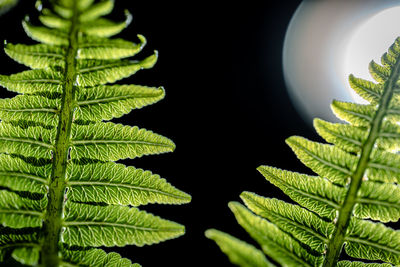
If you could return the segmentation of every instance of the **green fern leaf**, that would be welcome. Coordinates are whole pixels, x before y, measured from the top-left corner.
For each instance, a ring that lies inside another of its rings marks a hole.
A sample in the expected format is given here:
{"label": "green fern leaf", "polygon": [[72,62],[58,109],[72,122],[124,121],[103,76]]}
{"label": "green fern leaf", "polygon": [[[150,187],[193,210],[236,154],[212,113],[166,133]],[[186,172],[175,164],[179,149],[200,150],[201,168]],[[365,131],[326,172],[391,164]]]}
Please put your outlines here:
{"label": "green fern leaf", "polygon": [[260,245],[265,253],[267,253],[277,262],[283,265],[298,266],[316,266],[320,265],[323,259],[321,256],[313,256],[294,239],[280,230],[274,225],[263,219],[253,214],[240,204],[239,203],[231,202],[229,206],[234,214],[238,222]]}
{"label": "green fern leaf", "polygon": [[400,181],[400,169],[399,165],[400,161],[400,155],[394,154],[394,153],[379,151],[377,150],[372,153],[372,158],[368,164],[367,175],[368,179],[375,181],[386,182],[396,182]]}
{"label": "green fern leaf", "polygon": [[126,20],[121,22],[114,22],[110,20],[104,18],[100,18],[92,21],[88,21],[88,22],[82,24],[81,29],[84,33],[91,36],[104,37],[110,37],[118,34],[123,30],[129,25],[131,18],[131,16],[128,12],[126,15]]}
{"label": "green fern leaf", "polygon": [[158,88],[134,85],[120,85],[106,86],[102,86],[90,87],[77,94],[78,108],[75,114],[76,114],[75,119],[90,121],[109,120],[120,117],[125,114],[129,113],[133,109],[137,109],[154,103],[164,98],[165,92],[162,87]]}
{"label": "green fern leaf", "polygon": [[363,79],[357,78],[353,75],[349,75],[349,81],[351,86],[355,91],[358,95],[359,95],[364,99],[368,101],[372,104],[376,104],[380,101],[379,100],[381,97],[383,90],[382,86]]}
{"label": "green fern leaf", "polygon": [[0,75],[0,85],[14,92],[31,94],[44,91],[51,92],[62,92],[62,80],[63,78],[62,73],[51,69],[39,69],[37,70],[32,70],[26,71],[8,76]]}
{"label": "green fern leaf", "polygon": [[91,21],[108,14],[113,10],[114,6],[114,1],[112,0],[103,0],[99,2],[92,5],[91,4],[89,8],[82,8],[85,9],[80,16],[79,19],[82,22]]}
{"label": "green fern leaf", "polygon": [[342,185],[346,184],[350,175],[355,168],[357,160],[355,156],[350,155],[339,149],[333,146],[310,141],[301,137],[292,136],[286,140],[287,143],[292,149],[300,160],[307,166],[322,177],[326,177],[334,183]]}
{"label": "green fern leaf", "polygon": [[368,137],[364,128],[357,127],[349,125],[345,125],[337,123],[331,123],[318,119],[314,119],[314,126],[319,135],[324,138],[327,142],[331,143],[348,152],[352,152],[356,153],[360,151],[363,142]]}
{"label": "green fern leaf", "polygon": [[357,262],[343,261],[339,261],[337,265],[339,267],[390,267],[393,265],[387,264],[369,263]]}
{"label": "green fern leaf", "polygon": [[[76,3],[77,7],[78,10],[82,12],[83,11],[84,11],[90,7],[94,4],[95,0],[80,0],[80,1]],[[68,3],[71,4],[71,1],[67,0],[61,0],[61,2],[66,1],[66,3],[65,2],[64,5],[67,4],[68,7]]]}
{"label": "green fern leaf", "polygon": [[5,47],[5,51],[7,55],[16,61],[29,67],[36,69],[40,68],[44,68],[52,66],[64,66],[65,48],[56,46],[52,46],[43,44],[29,45],[15,44],[17,45],[7,43]]}
{"label": "green fern leaf", "polygon": [[54,14],[49,10],[48,9],[44,9],[42,12],[42,15],[39,16],[39,19],[42,24],[50,28],[61,29],[66,29],[70,27],[71,26],[71,22],[68,20],[62,18]]}
{"label": "green fern leaf", "polygon": [[120,159],[140,157],[144,155],[157,154],[174,151],[175,145],[171,140],[147,130],[136,127],[125,126],[109,122],[107,123],[97,123],[86,126],[74,125],[72,132],[72,139],[71,158],[86,158],[102,160],[104,161],[111,160],[115,161]]}
{"label": "green fern leaf", "polygon": [[[33,232],[29,233],[27,230],[21,229],[11,230],[10,228],[0,227],[0,261],[4,261],[8,254],[14,250],[19,248],[28,247],[38,247],[38,236],[37,232]],[[16,253],[22,258],[21,252]],[[25,256],[24,258],[27,262],[28,261]]]}
{"label": "green fern leaf", "polygon": [[162,219],[158,217],[137,209],[123,206],[96,206],[69,202],[65,210],[65,216],[64,221],[65,231],[63,234],[63,241],[69,245],[97,247],[100,246],[124,246],[128,244],[133,244],[139,246],[154,244],[169,239],[181,236],[184,232],[184,227],[176,223]]}
{"label": "green fern leaf", "polygon": [[103,84],[107,83],[111,83],[124,78],[132,75],[138,71],[144,68],[150,68],[156,63],[157,57],[157,52],[155,54],[141,61],[137,61],[125,60],[122,61],[118,60],[85,60],[79,62],[79,70],[77,78],[77,83],[81,86],[94,86]]}
{"label": "green fern leaf", "polygon": [[332,110],[337,117],[345,121],[350,123],[355,126],[360,126],[369,127],[369,126],[373,119],[374,113],[375,115],[375,110],[374,106],[370,105],[364,105],[352,103],[338,101],[334,100],[331,105]]}
{"label": "green fern leaf", "polygon": [[146,41],[145,37],[141,35],[138,35],[138,39],[141,41],[137,44],[120,39],[112,39],[89,37],[83,38],[79,44],[78,57],[81,59],[101,59],[105,60],[114,59],[119,59],[133,56],[140,52],[145,45]]}
{"label": "green fern leaf", "polygon": [[34,40],[45,44],[54,45],[68,45],[68,38],[67,33],[61,31],[40,26],[34,26],[29,23],[30,22],[24,21],[23,22],[23,26],[26,33],[26,34]]}
{"label": "green fern leaf", "polygon": [[3,226],[8,227],[16,228],[33,227],[40,227],[42,223],[43,216],[43,212],[47,204],[45,198],[41,200],[33,200],[21,197],[14,193],[3,190],[0,190],[0,220]]}
{"label": "green fern leaf", "polygon": [[69,267],[74,266],[81,266],[102,267],[106,266],[125,267],[138,267],[142,266],[136,263],[134,264],[129,260],[121,257],[119,254],[111,252],[112,253],[107,253],[100,249],[75,250],[70,250],[64,247],[62,251],[63,262],[61,266]]}
{"label": "green fern leaf", "polygon": [[270,267],[274,267],[275,265],[268,261],[262,251],[259,250],[253,246],[242,241],[227,234],[220,231],[214,229],[206,230],[206,237],[215,241],[223,252],[227,255],[232,263],[239,266]]}
{"label": "green fern leaf", "polygon": [[[59,1],[54,1],[53,5],[53,9],[55,13],[56,13],[61,17],[67,19],[72,19],[73,15],[74,15],[73,6],[71,6],[72,2],[68,0],[61,0]],[[80,0],[79,2],[81,2]],[[79,11],[81,11],[80,9]],[[62,3],[63,2],[65,3]]]}
{"label": "green fern leaf", "polygon": [[12,255],[13,258],[17,261],[21,263],[26,265],[33,266],[37,265],[39,260],[40,254],[40,252],[37,247],[21,247],[13,250]]}
{"label": "green fern leaf", "polygon": [[369,65],[369,71],[372,77],[379,83],[383,83],[389,79],[391,72],[391,68],[377,64],[375,61],[371,61]]}
{"label": "green fern leaf", "polygon": [[381,183],[377,183],[369,181],[365,181],[361,186],[359,194],[359,198],[354,208],[354,213],[356,217],[363,218],[369,218],[374,220],[378,220],[383,222],[387,222],[391,221],[396,222],[400,219],[400,189],[397,185],[393,184]]}
{"label": "green fern leaf", "polygon": [[50,129],[57,126],[58,122],[58,116],[60,109],[60,101],[57,99],[53,100],[45,97],[39,96],[19,95],[11,99],[0,99],[0,117],[2,121],[7,122],[30,121],[34,122],[39,123],[45,128]]}
{"label": "green fern leaf", "polygon": [[298,240],[310,246],[310,248],[319,252],[323,252],[325,248],[325,244],[327,240],[332,234],[334,230],[334,225],[324,221],[316,215],[296,205],[289,204],[279,200],[275,199],[264,198],[253,193],[249,192],[242,192],[241,197],[248,208],[256,214],[267,219],[270,222],[274,224],[283,231],[289,234]]}
{"label": "green fern leaf", "polygon": [[397,265],[400,264],[400,232],[394,230],[383,225],[383,224],[354,219],[350,223],[349,228],[349,232],[346,239],[345,251],[349,256],[359,258],[371,260],[381,260],[385,262],[389,262]]}
{"label": "green fern leaf", "polygon": [[23,128],[2,122],[0,124],[0,152],[3,153],[13,154],[14,153],[19,153],[29,157],[51,158],[51,150],[53,147],[55,136],[56,133],[54,129],[52,130],[43,129],[42,127],[35,127]]}
{"label": "green fern leaf", "polygon": [[3,187],[8,188],[14,191],[25,191],[35,193],[43,194],[47,191],[46,186],[48,177],[50,177],[51,169],[51,165],[39,166],[35,166],[31,164],[27,163],[21,159],[4,154],[0,154],[0,186]]}
{"label": "green fern leaf", "polygon": [[342,188],[332,184],[326,180],[316,176],[310,176],[293,172],[282,170],[267,166],[260,166],[258,169],[265,178],[273,184],[278,187],[286,194],[295,201],[310,210],[315,212],[324,218],[332,219],[337,216],[337,209],[339,208],[345,197],[345,192]]}
{"label": "green fern leaf", "polygon": [[383,124],[382,127],[379,137],[377,141],[377,146],[383,150],[393,151],[397,151],[400,147],[400,128],[398,125],[388,121]]}
{"label": "green fern leaf", "polygon": [[150,203],[175,204],[182,204],[190,201],[190,196],[172,186],[159,176],[151,173],[150,171],[146,171],[132,167],[126,167],[121,164],[109,163],[99,163],[83,165],[70,165],[67,171],[69,178],[67,182],[71,187],[68,193],[68,198],[73,201],[79,202],[116,204],[138,206]]}

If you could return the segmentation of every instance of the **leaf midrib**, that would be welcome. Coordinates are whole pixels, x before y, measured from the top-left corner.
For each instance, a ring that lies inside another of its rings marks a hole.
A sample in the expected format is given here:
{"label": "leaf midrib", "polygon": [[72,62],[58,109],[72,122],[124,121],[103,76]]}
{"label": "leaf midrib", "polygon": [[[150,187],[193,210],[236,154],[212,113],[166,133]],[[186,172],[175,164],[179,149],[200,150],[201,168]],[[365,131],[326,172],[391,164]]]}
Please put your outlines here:
{"label": "leaf midrib", "polygon": [[38,181],[44,184],[47,184],[47,179],[35,175],[18,172],[13,172],[9,171],[11,172],[0,172],[0,176],[14,176],[18,177],[27,178],[33,180]]}
{"label": "leaf midrib", "polygon": [[65,227],[74,226],[88,226],[109,227],[120,227],[133,229],[142,231],[155,232],[179,232],[183,230],[180,228],[174,228],[170,227],[160,228],[142,227],[133,225],[126,223],[114,223],[102,221],[101,222],[95,221],[64,221],[63,224]]}
{"label": "leaf midrib", "polygon": [[142,145],[142,144],[151,146],[162,147],[172,147],[172,146],[168,144],[164,144],[153,142],[144,141],[126,140],[116,140],[110,139],[112,140],[100,139],[97,139],[93,140],[73,140],[70,142],[74,145],[78,145],[97,144],[138,144]]}
{"label": "leaf midrib", "polygon": [[32,144],[43,147],[49,149],[53,149],[54,147],[53,145],[43,142],[38,141],[34,139],[22,138],[14,137],[16,138],[10,137],[1,137],[0,135],[0,140],[4,140],[6,141],[27,143]]}
{"label": "leaf midrib", "polygon": [[137,64],[140,62],[136,61],[119,61],[115,62],[109,63],[103,65],[93,66],[88,67],[84,68],[79,68],[78,72],[79,74],[83,74],[95,71],[101,70],[105,70],[116,67],[120,68],[127,67],[136,67],[140,68],[140,65]]}
{"label": "leaf midrib", "polygon": [[92,100],[80,101],[77,102],[79,106],[82,106],[95,104],[104,102],[107,103],[116,102],[122,100],[136,99],[140,99],[155,98],[159,96],[160,95],[156,95],[148,94],[149,95],[143,94],[135,94],[137,95],[132,94],[128,94],[126,95],[117,96],[109,97],[105,97],[93,99]]}

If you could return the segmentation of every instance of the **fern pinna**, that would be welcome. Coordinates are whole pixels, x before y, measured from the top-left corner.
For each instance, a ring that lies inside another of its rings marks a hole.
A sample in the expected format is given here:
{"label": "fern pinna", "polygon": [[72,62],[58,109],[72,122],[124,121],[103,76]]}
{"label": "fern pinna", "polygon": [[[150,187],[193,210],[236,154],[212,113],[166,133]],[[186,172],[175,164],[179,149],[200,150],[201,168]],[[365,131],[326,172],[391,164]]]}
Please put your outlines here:
{"label": "fern pinna", "polygon": [[104,121],[119,117],[135,109],[157,102],[164,97],[164,89],[135,85],[105,85],[129,76],[142,69],[151,68],[157,60],[157,53],[142,60],[125,59],[139,53],[146,42],[144,36],[138,35],[139,43],[107,38],[120,33],[129,23],[131,17],[128,13],[126,21],[114,22],[102,17],[113,10],[113,0],[58,0],[46,5],[38,4],[41,14],[38,18],[45,26],[35,26],[26,19],[23,24],[26,33],[33,39],[42,43],[33,45],[5,44],[5,50],[9,57],[33,69],[8,76],[0,75],[0,84],[9,90],[20,94],[11,99],[0,99],[0,188],[0,261],[10,256],[27,265],[56,266],[138,266],[114,253],[108,253],[94,247],[135,245],[140,246],[152,244],[182,235],[185,227],[139,210],[135,207],[151,203],[179,204],[190,202],[190,196],[174,187],[158,176],[149,172],[113,162],[122,159],[173,151],[175,146],[171,140],[147,130]]}
{"label": "fern pinna", "polygon": [[[275,266],[264,254],[283,266],[358,266],[385,266],[400,265],[400,232],[382,223],[397,222],[400,217],[400,155],[395,153],[400,149],[400,37],[382,57],[382,65],[371,62],[369,68],[376,83],[350,76],[349,80],[353,89],[370,104],[366,105],[333,101],[332,108],[337,117],[349,123],[330,123],[316,118],[314,125],[317,131],[329,144],[318,143],[296,136],[287,139],[287,143],[301,161],[319,176],[312,176],[265,166],[257,168],[268,181],[278,187],[294,201],[301,205],[290,204],[274,198],[266,198],[250,192],[242,192],[241,197],[247,207],[235,202],[228,204],[238,222],[260,245],[262,251],[253,246],[222,232],[213,229],[206,232],[207,237],[214,240],[229,257],[232,263],[242,266]],[[369,260],[368,262],[340,260],[343,247],[348,257]]]}

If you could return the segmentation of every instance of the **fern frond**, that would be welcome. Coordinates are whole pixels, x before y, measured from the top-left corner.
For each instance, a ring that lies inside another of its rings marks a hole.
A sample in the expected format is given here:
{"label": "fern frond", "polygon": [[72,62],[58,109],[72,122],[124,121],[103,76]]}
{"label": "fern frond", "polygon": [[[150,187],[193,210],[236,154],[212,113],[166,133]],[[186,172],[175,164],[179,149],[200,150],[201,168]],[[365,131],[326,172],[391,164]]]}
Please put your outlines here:
{"label": "fern frond", "polygon": [[378,83],[382,83],[386,82],[389,78],[391,73],[391,68],[387,66],[383,66],[378,64],[374,61],[371,61],[369,65],[369,71],[371,75]]}
{"label": "fern frond", "polygon": [[260,166],[258,169],[263,176],[270,182],[281,189],[286,194],[295,201],[310,210],[315,212],[324,218],[332,219],[337,216],[337,210],[342,203],[345,197],[345,190],[341,187],[335,185],[324,179],[317,176],[310,176],[293,172],[282,170],[267,166]]}
{"label": "fern frond", "polygon": [[269,256],[277,262],[283,265],[298,266],[319,266],[323,260],[322,256],[315,256],[309,253],[309,251],[301,246],[301,244],[289,235],[280,230],[273,224],[253,214],[239,203],[231,202],[229,206],[236,218],[238,222],[260,245],[263,251],[269,254]]}
{"label": "fern frond", "polygon": [[139,246],[154,244],[169,239],[181,236],[184,232],[184,227],[176,223],[162,219],[158,217],[137,209],[124,206],[98,206],[68,202],[65,209],[65,216],[64,221],[65,231],[63,235],[64,242],[69,245],[74,246],[96,247],[103,246],[124,246],[128,244],[133,244]]}
{"label": "fern frond", "polygon": [[242,192],[241,197],[245,204],[251,211],[260,216],[267,219],[271,223],[275,224],[278,228],[292,236],[303,243],[308,244],[310,248],[319,252],[324,252],[324,245],[327,240],[332,234],[334,230],[334,225],[326,222],[313,213],[296,205],[289,204],[283,201],[275,199],[264,198],[253,193],[249,192]]}
{"label": "fern frond", "polygon": [[8,227],[16,228],[35,227],[40,227],[42,224],[43,212],[47,204],[47,199],[43,198],[42,200],[33,200],[25,198],[20,197],[15,193],[4,190],[0,190],[0,220],[3,226]]}
{"label": "fern frond", "polygon": [[325,139],[328,142],[335,145],[343,150],[356,153],[360,151],[363,142],[367,137],[367,133],[364,128],[354,126],[350,125],[345,125],[338,123],[331,123],[318,119],[314,119],[314,126],[319,135]]}
{"label": "fern frond", "polygon": [[[61,0],[59,1],[54,1],[53,5],[52,6],[55,13],[61,17],[67,19],[71,20],[74,14],[72,3],[74,2],[69,2],[69,0]],[[77,9],[80,11],[83,11],[81,10]],[[79,2],[81,2],[80,0]],[[79,5],[78,3],[77,5]],[[63,2],[65,3],[62,3]]]}
{"label": "fern frond", "polygon": [[343,261],[339,261],[337,265],[339,267],[390,267],[393,265],[387,264],[369,263],[357,262]]}
{"label": "fern frond", "polygon": [[300,160],[300,161],[322,177],[325,177],[334,183],[341,185],[348,183],[348,178],[354,170],[357,162],[357,158],[333,146],[310,141],[301,137],[294,136],[287,139],[286,142],[289,145]]}
{"label": "fern frond", "polygon": [[214,229],[210,229],[206,231],[206,237],[215,241],[223,252],[227,255],[232,263],[241,266],[267,267],[274,267],[275,265],[268,261],[262,251],[259,250],[253,246],[223,232]]}
{"label": "fern frond", "polygon": [[125,114],[129,113],[133,109],[138,109],[159,101],[165,96],[165,92],[162,87],[158,88],[135,85],[117,85],[109,86],[101,85],[103,86],[89,87],[82,91],[77,93],[78,108],[75,114],[75,119],[94,121],[105,120],[109,120],[120,117]]}
{"label": "fern frond", "polygon": [[39,16],[39,19],[41,23],[49,28],[62,29],[66,29],[70,27],[71,26],[71,22],[68,20],[62,18],[54,14],[48,9],[44,9],[43,11],[42,9],[42,15]]}
{"label": "fern frond", "polygon": [[370,181],[365,181],[361,186],[358,197],[357,203],[354,208],[354,213],[356,217],[363,218],[369,218],[375,220],[379,220],[383,222],[390,222],[388,221],[397,222],[400,218],[400,190],[399,186],[394,184],[388,183],[377,183]]}
{"label": "fern frond", "polygon": [[77,77],[77,82],[80,86],[84,86],[84,87],[100,85],[114,82],[132,75],[141,69],[145,69],[153,67],[157,60],[157,53],[153,54],[155,55],[150,56],[145,59],[140,61],[126,60],[89,60],[91,59],[83,60],[78,62],[78,67],[79,69]]}
{"label": "fern frond", "polygon": [[126,21],[115,22],[102,17],[112,12],[114,0],[52,0],[44,5],[39,20],[44,26],[31,23],[28,16],[22,24],[27,35],[40,43],[31,45],[5,43],[5,52],[14,60],[33,69],[10,75],[0,75],[0,85],[19,94],[12,99],[0,99],[0,262],[9,256],[24,264],[50,267],[67,266],[117,266],[126,267],[139,266],[113,252],[108,254],[93,246],[116,246],[153,244],[180,236],[185,232],[182,225],[163,219],[132,207],[151,203],[170,204],[190,203],[191,197],[173,186],[160,176],[144,170],[111,162],[118,160],[174,151],[175,145],[170,139],[144,129],[104,121],[120,117],[132,111],[157,102],[165,96],[164,87],[152,87],[136,85],[108,84],[128,77],[140,70],[153,67],[157,60],[157,52],[141,60],[129,58],[140,52],[146,43],[146,39],[138,34],[138,44],[118,38],[114,39],[107,38],[120,32],[130,23],[131,15],[126,11]]}
{"label": "fern frond", "polygon": [[79,45],[78,56],[81,59],[99,59],[106,60],[115,59],[119,59],[133,56],[140,52],[145,45],[146,41],[145,37],[141,35],[137,36],[140,41],[141,42],[137,44],[120,39],[112,39],[91,37],[82,38]]}
{"label": "fern frond", "polygon": [[26,34],[34,40],[45,44],[52,45],[58,45],[67,46],[68,44],[68,35],[66,32],[58,30],[46,28],[47,27],[38,26],[34,26],[29,23],[30,22],[24,21],[22,22],[23,26],[26,33]]}
{"label": "fern frond", "polygon": [[82,22],[92,21],[99,18],[100,17],[108,14],[113,10],[114,6],[114,1],[112,0],[103,0],[103,1],[96,3],[92,5],[88,8],[84,8],[82,13],[79,17],[79,20]]}
{"label": "fern frond", "polygon": [[54,142],[56,131],[53,129],[48,130],[41,127],[33,127],[23,128],[6,123],[0,121],[0,152],[10,154],[16,153],[20,153],[26,156],[30,157],[34,157],[51,158],[51,149],[53,149]]}
{"label": "fern frond", "polygon": [[110,37],[118,34],[123,30],[129,25],[131,19],[131,15],[128,13],[126,13],[126,21],[116,22],[103,18],[101,18],[83,23],[82,24],[81,28],[82,32],[88,35],[100,37]]}
{"label": "fern frond", "polygon": [[12,255],[13,258],[17,261],[21,263],[26,265],[33,266],[37,265],[39,260],[40,255],[39,251],[40,252],[37,248],[38,247],[21,247],[13,250]]}
{"label": "fern frond", "polygon": [[182,204],[190,201],[190,196],[174,187],[159,176],[151,173],[150,171],[146,171],[132,167],[126,167],[121,164],[109,163],[98,163],[83,165],[71,164],[67,170],[67,184],[71,186],[67,196],[70,200],[78,202],[115,204],[136,206],[145,205],[149,203],[172,204]]}
{"label": "fern frond", "polygon": [[4,154],[0,154],[0,186],[3,187],[8,188],[13,191],[25,191],[33,193],[45,194],[47,181],[50,176],[51,172],[51,165],[39,166],[35,166],[26,162],[19,158]]}
{"label": "fern frond", "polygon": [[98,123],[85,126],[79,125],[73,125],[72,134],[71,158],[85,158],[96,159],[106,161],[110,160],[114,161],[127,158],[133,158],[140,157],[144,155],[158,154],[173,151],[175,147],[174,143],[167,138],[147,130],[136,127],[125,126],[109,122],[107,123]]}
{"label": "fern frond", "polygon": [[400,164],[399,166],[400,159],[400,155],[394,154],[394,153],[375,150],[372,154],[371,160],[368,164],[368,168],[366,174],[369,179],[374,181],[387,182],[396,182],[400,181]]}
{"label": "fern frond", "polygon": [[38,69],[36,70],[31,70],[22,72],[17,74],[13,74],[9,76],[0,75],[0,85],[4,87],[13,92],[31,94],[44,91],[49,92],[62,92],[62,83],[63,77],[61,72],[56,71],[52,69]]}
{"label": "fern frond", "polygon": [[45,45],[45,44],[28,45],[7,43],[4,49],[7,55],[13,59],[18,62],[34,69],[39,69],[54,66],[59,66],[63,67],[65,63],[64,60],[66,49],[65,47]]}
{"label": "fern frond", "polygon": [[60,109],[60,103],[59,99],[51,99],[41,96],[19,95],[11,99],[0,99],[0,117],[2,121],[7,122],[30,121],[34,122],[39,123],[44,126],[43,128],[51,129],[57,126],[59,117],[58,116]]}
{"label": "fern frond", "polygon": [[66,248],[62,248],[62,259],[63,261],[60,266],[70,267],[75,266],[83,266],[102,267],[106,266],[125,267],[139,267],[142,266],[134,262],[134,264],[129,260],[125,258],[121,258],[119,254],[111,252],[112,253],[107,253],[100,249],[74,250],[70,250]]}
{"label": "fern frond", "polygon": [[355,126],[359,126],[368,127],[372,121],[375,113],[375,108],[371,105],[364,105],[346,102],[343,102],[334,100],[331,105],[332,110],[337,117],[345,121],[350,123]]}
{"label": "fern frond", "polygon": [[400,264],[400,232],[394,230],[379,223],[375,223],[368,221],[353,218],[350,222],[346,238],[345,252],[352,257],[370,260],[381,260],[384,262],[392,263],[396,265]]}
{"label": "fern frond", "polygon": [[[388,222],[398,222],[400,218],[400,156],[398,152],[400,148],[400,92],[399,88],[400,72],[400,37],[382,57],[382,66],[373,61],[369,65],[370,73],[377,83],[349,76],[350,83],[354,90],[369,103],[364,105],[337,101],[333,101],[331,108],[337,116],[348,123],[331,123],[318,119],[314,119],[314,125],[319,135],[331,144],[315,142],[296,136],[289,137],[286,141],[301,162],[319,176],[314,176],[281,170],[273,167],[262,166],[257,169],[271,182],[298,204],[290,204],[280,200],[262,197],[250,192],[242,192],[241,197],[248,209],[238,203],[229,204],[239,223],[259,244],[265,254],[284,266],[363,267],[400,265],[400,232],[384,224]],[[343,250],[349,257],[381,262],[373,263],[339,261]],[[241,242],[231,243],[229,248],[225,252],[230,255],[241,247]],[[245,262],[238,262],[239,266],[247,266]]]}
{"label": "fern frond", "polygon": [[359,95],[364,99],[368,101],[372,104],[378,104],[383,92],[383,89],[381,84],[377,84],[363,79],[357,78],[353,75],[351,74],[349,77],[349,82],[351,86],[355,91],[358,95]]}
{"label": "fern frond", "polygon": [[37,247],[39,242],[38,233],[29,229],[33,228],[25,228],[13,230],[10,228],[0,227],[0,261],[4,261],[8,254],[16,249],[17,249],[16,255],[13,257],[17,260],[27,262],[31,262],[35,259],[27,259],[27,253],[22,253],[25,251],[17,251],[23,248],[28,248]]}

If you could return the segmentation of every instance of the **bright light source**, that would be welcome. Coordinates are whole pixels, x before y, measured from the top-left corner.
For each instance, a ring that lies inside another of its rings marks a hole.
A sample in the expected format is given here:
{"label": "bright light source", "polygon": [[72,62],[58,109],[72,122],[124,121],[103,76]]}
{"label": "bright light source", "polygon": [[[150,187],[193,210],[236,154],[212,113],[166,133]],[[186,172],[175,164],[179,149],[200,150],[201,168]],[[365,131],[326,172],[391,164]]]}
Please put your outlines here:
{"label": "bright light source", "polygon": [[329,108],[332,100],[365,102],[350,89],[348,77],[351,73],[358,77],[371,80],[368,70],[368,64],[373,58],[378,64],[382,55],[400,34],[400,0],[353,0],[349,1],[329,0],[304,0],[295,13],[287,30],[283,52],[283,63],[285,80],[291,99],[307,122],[311,124],[313,118],[318,117],[330,121],[338,121]]}
{"label": "bright light source", "polygon": [[391,7],[393,8],[386,9],[373,16],[360,25],[357,29],[355,29],[348,43],[345,53],[343,71],[344,69],[343,79],[355,101],[363,103],[364,102],[351,88],[347,79],[349,74],[353,74],[357,77],[373,81],[372,77],[369,73],[368,68],[368,64],[372,59],[376,62],[380,64],[382,56],[392,44],[396,38],[400,36],[400,7]]}

